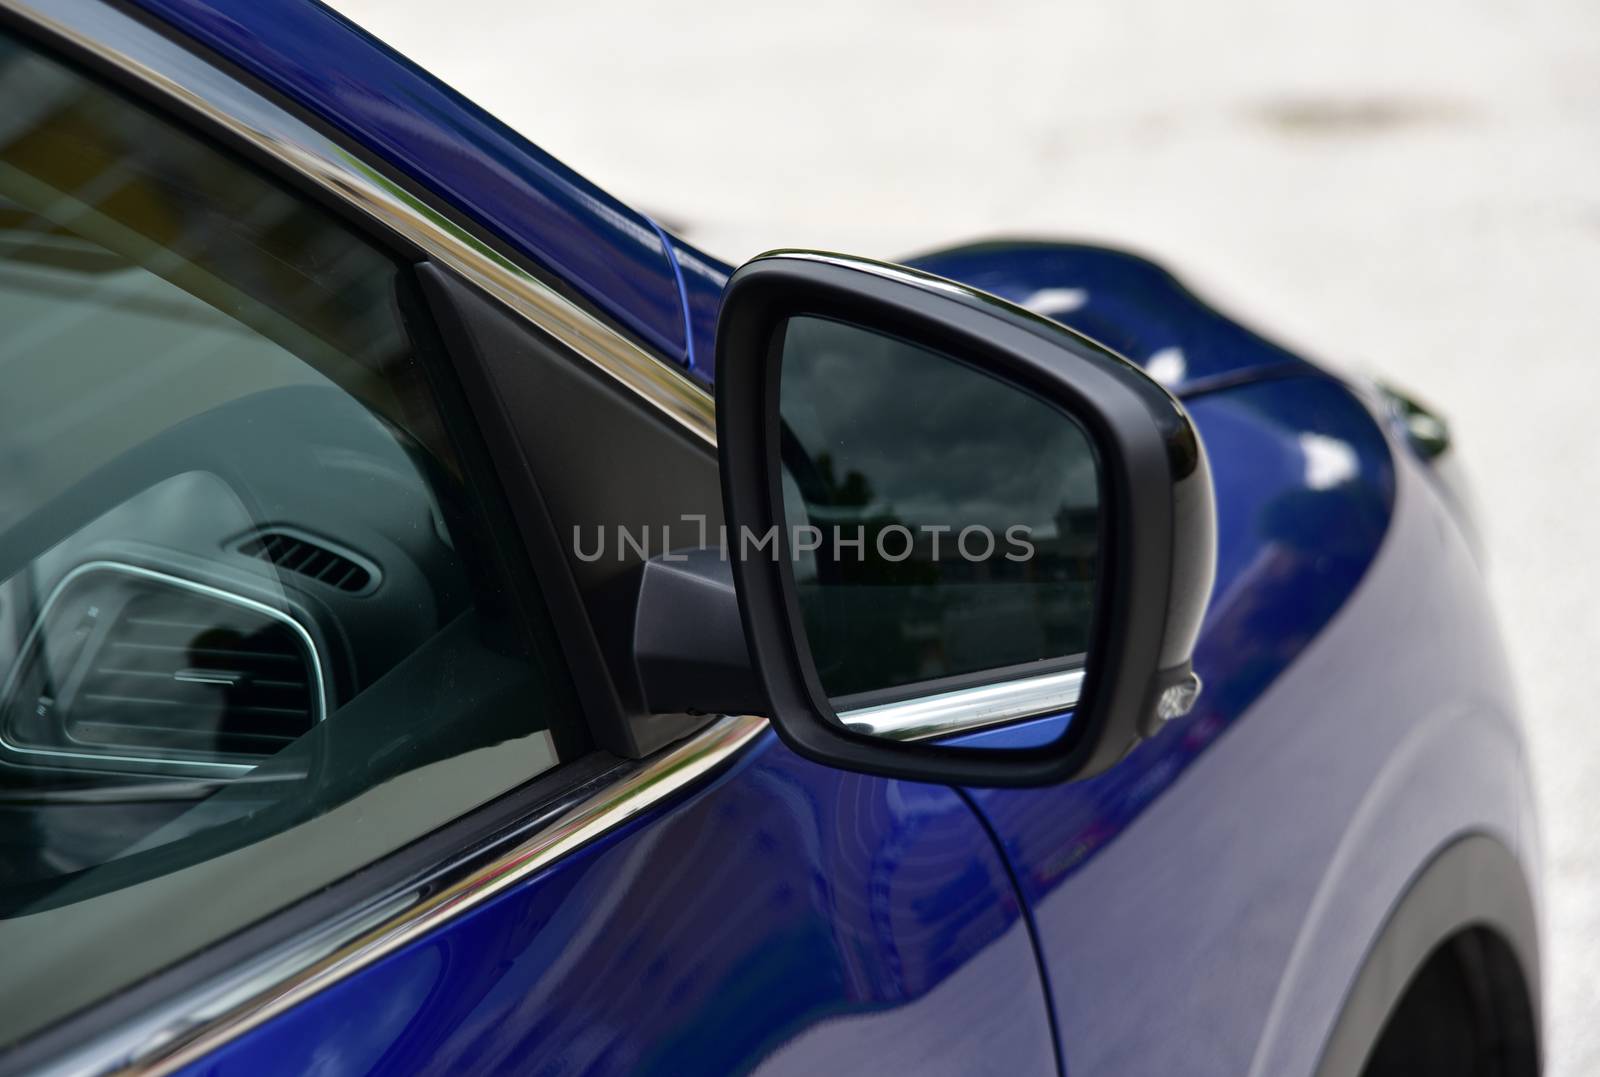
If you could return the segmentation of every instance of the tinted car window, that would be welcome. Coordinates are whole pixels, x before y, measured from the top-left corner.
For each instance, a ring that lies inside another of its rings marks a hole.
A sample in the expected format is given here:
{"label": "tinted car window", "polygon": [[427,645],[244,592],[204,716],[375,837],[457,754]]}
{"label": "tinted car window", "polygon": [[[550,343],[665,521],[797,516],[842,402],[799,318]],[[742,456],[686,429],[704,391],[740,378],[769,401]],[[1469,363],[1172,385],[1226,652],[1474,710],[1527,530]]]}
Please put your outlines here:
{"label": "tinted car window", "polygon": [[578,743],[565,675],[517,627],[480,557],[484,514],[441,417],[401,263],[333,217],[194,135],[13,38],[0,42],[0,382],[0,954],[0,1044],[306,895],[551,767]]}

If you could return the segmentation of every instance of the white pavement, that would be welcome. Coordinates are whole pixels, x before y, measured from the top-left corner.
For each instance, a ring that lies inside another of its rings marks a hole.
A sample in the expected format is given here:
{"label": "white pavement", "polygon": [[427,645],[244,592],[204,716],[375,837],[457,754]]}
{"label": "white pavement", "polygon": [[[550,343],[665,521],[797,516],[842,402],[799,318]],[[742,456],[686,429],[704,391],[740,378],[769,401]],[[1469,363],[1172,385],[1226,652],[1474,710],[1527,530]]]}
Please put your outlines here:
{"label": "white pavement", "polygon": [[1172,0],[990,5],[935,0],[771,6],[738,1],[537,6],[508,0],[468,0],[443,8],[422,0],[342,0],[335,5],[592,179],[732,262],[777,245],[824,247],[887,257],[994,234],[1039,233],[1120,243],[1152,253],[1227,308],[1315,355],[1385,373],[1451,418],[1483,511],[1494,589],[1519,678],[1540,780],[1547,862],[1549,1072],[1557,1077],[1600,1074],[1600,714],[1591,714],[1584,670],[1600,670],[1600,369],[1593,351],[1600,323],[1600,5],[1591,0],[1348,0],[1339,4]]}

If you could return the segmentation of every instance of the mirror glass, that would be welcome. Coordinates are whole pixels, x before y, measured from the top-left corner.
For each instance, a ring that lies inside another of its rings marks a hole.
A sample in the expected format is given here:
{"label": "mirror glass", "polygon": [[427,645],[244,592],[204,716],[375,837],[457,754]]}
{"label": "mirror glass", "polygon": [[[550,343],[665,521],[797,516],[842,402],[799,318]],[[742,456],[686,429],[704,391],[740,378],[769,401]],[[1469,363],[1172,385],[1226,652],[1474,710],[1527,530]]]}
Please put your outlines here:
{"label": "mirror glass", "polygon": [[[1083,667],[1093,624],[1094,587],[1099,559],[1101,483],[1092,441],[1078,424],[1058,408],[963,361],[875,331],[815,316],[793,316],[781,327],[780,442],[787,547],[812,657],[821,683],[848,726],[851,711]],[[963,730],[993,723],[977,720],[938,731]]]}

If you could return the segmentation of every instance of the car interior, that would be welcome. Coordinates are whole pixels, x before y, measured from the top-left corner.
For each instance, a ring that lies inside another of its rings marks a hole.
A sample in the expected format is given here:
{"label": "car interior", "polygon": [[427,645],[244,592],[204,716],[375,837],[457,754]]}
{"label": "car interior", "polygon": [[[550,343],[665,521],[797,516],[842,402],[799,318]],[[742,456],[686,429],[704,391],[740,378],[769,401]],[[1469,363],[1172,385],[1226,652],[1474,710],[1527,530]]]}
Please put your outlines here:
{"label": "car interior", "polygon": [[475,551],[482,519],[440,415],[435,375],[420,355],[407,267],[310,203],[175,124],[1,34],[0,79],[11,107],[0,131],[0,323],[18,327],[0,349],[0,795],[0,919],[22,917],[153,879],[263,839],[431,762],[537,732],[553,765],[545,716],[526,704],[555,691]]}

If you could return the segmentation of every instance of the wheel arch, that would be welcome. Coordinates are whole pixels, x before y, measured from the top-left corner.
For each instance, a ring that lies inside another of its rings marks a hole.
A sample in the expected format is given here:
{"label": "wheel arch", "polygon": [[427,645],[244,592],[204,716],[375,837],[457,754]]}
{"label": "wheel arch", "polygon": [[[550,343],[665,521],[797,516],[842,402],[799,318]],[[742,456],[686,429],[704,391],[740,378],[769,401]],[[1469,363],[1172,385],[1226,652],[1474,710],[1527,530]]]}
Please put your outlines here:
{"label": "wheel arch", "polygon": [[1532,1015],[1532,1033],[1536,1055],[1541,1049],[1542,973],[1537,907],[1520,862],[1501,840],[1482,832],[1459,837],[1439,850],[1413,877],[1369,948],[1322,1049],[1315,1073],[1320,1077],[1357,1077],[1415,976],[1444,945],[1473,931],[1484,931],[1503,942],[1515,958]]}

